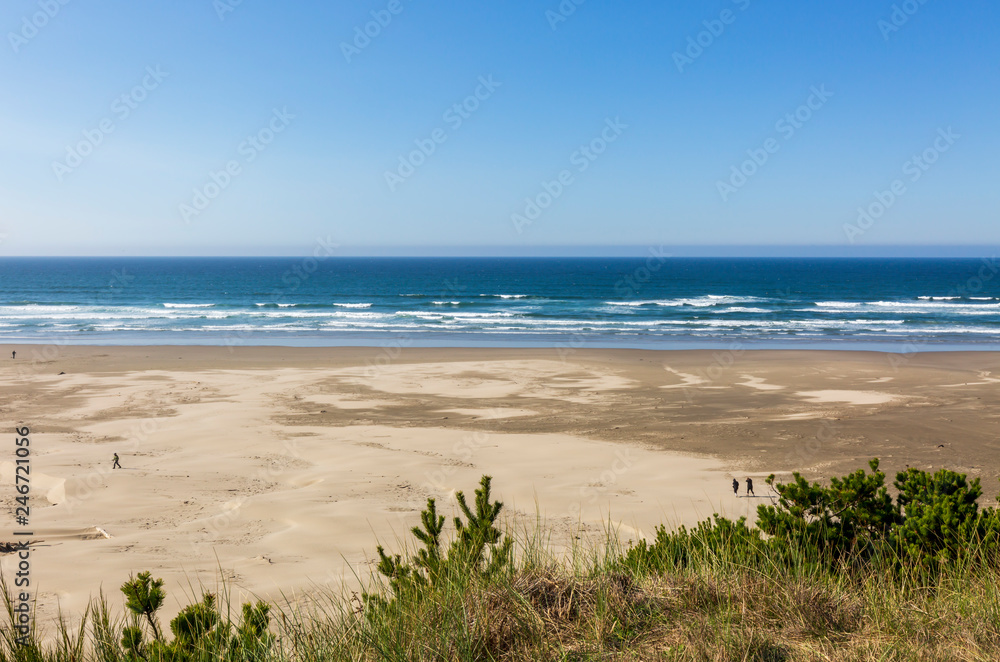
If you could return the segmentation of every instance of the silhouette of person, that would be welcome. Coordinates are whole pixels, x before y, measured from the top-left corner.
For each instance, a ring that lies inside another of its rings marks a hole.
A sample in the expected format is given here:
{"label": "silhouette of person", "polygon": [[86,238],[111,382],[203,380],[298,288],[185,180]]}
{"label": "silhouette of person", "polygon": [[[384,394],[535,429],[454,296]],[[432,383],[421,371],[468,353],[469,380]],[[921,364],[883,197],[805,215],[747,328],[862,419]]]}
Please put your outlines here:
{"label": "silhouette of person", "polygon": [[16,351],[12,351],[12,359],[16,359]]}
{"label": "silhouette of person", "polygon": [[113,469],[116,468],[122,468],[119,462],[119,457],[117,453],[115,453],[113,459],[114,463],[113,464]]}
{"label": "silhouette of person", "polygon": [[739,484],[738,480],[734,478],[732,484],[734,492],[734,494],[738,494]]}
{"label": "silhouette of person", "polygon": [[755,495],[753,488],[753,483],[752,479],[748,477],[746,480],[747,492],[748,496],[751,495]]}

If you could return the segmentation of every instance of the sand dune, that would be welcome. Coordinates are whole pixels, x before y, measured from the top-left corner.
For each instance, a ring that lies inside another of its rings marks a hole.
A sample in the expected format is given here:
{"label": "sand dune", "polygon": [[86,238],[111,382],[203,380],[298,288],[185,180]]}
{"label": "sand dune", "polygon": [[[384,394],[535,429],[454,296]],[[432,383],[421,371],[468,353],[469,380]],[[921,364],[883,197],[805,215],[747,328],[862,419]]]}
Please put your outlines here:
{"label": "sand dune", "polygon": [[[730,479],[799,469],[817,477],[861,466],[870,455],[880,454],[888,467],[950,465],[977,475],[996,476],[997,389],[992,382],[942,392],[938,385],[981,379],[983,368],[998,369],[997,355],[923,355],[894,370],[882,355],[853,353],[747,352],[733,366],[718,370],[710,352],[579,351],[562,358],[553,350],[407,350],[386,363],[376,349],[60,348],[59,357],[18,378],[9,361],[0,367],[1,415],[9,429],[22,424],[32,427],[32,529],[40,543],[31,557],[42,616],[54,616],[58,606],[76,613],[101,589],[117,599],[117,587],[133,572],[148,569],[166,578],[177,609],[188,586],[226,581],[236,594],[278,598],[341,585],[369,572],[377,541],[397,549],[429,496],[440,500],[446,512],[453,509],[456,490],[472,490],[483,473],[490,473],[513,526],[533,528],[540,516],[561,545],[599,532],[611,520],[625,541],[650,535],[659,523],[692,523],[715,512],[752,516],[760,500],[734,498]],[[7,486],[13,475],[13,462],[2,461],[0,475]],[[120,454],[123,469],[110,469],[114,452]],[[8,530],[13,531],[13,507],[7,506]],[[1,566],[9,574],[12,558],[4,557]]]}

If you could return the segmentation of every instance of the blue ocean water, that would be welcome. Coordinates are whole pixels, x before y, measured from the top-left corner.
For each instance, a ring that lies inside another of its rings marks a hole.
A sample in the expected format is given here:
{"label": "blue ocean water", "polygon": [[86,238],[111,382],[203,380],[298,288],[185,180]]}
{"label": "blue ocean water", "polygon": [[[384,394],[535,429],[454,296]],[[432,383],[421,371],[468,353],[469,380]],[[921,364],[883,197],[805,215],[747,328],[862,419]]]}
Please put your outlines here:
{"label": "blue ocean water", "polygon": [[706,347],[735,342],[771,347],[1000,348],[1000,261],[993,259],[810,259],[672,258],[653,255],[645,258],[0,258],[0,343],[147,344],[276,344],[330,346],[401,342],[411,345],[565,345],[653,347]]}

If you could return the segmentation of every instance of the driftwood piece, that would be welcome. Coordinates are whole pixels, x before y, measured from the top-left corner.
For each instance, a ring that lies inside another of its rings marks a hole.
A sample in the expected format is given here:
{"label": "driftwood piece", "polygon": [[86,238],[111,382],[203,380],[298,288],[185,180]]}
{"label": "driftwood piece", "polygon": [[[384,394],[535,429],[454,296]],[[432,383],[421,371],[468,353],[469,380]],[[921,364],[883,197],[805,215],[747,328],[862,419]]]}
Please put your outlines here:
{"label": "driftwood piece", "polygon": [[11,554],[33,546],[44,541],[42,540],[32,540],[25,542],[0,542],[0,554]]}

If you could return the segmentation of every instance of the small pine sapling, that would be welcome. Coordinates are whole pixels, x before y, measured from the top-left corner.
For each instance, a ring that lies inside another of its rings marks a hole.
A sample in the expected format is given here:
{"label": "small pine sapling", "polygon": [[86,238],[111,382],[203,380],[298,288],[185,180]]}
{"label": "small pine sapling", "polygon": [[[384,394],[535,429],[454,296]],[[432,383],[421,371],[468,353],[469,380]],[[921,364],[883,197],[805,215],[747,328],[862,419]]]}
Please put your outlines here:
{"label": "small pine sapling", "polygon": [[[121,589],[127,599],[126,606],[136,620],[145,619],[152,631],[155,640],[161,641],[162,637],[155,616],[156,612],[161,608],[165,599],[162,579],[152,579],[151,572],[140,572],[137,577],[132,577],[122,585]],[[136,623],[130,628],[126,628],[126,639],[134,641],[137,633],[140,643],[142,638],[142,631]]]}
{"label": "small pine sapling", "polygon": [[[230,636],[232,628],[229,622],[224,621],[217,608],[215,595],[207,592],[201,601],[187,606],[170,622],[170,629],[175,638],[169,643],[164,640],[155,617],[165,600],[162,579],[153,579],[150,572],[143,572],[123,584],[121,589],[127,598],[126,605],[133,619],[133,623],[124,628],[121,643],[128,660],[186,662],[200,659],[243,660],[262,657],[275,640],[269,632],[269,606],[261,602],[255,604],[245,603],[242,607],[242,621],[236,628],[235,635]],[[153,632],[153,640],[147,643],[143,626],[144,621]]]}
{"label": "small pine sapling", "polygon": [[[404,561],[401,555],[388,555],[382,546],[376,547],[379,557],[378,572],[389,579],[391,591],[397,597],[405,591],[433,586],[445,578],[466,581],[475,576],[489,576],[501,570],[512,556],[512,540],[504,537],[495,524],[503,507],[500,501],[491,502],[491,477],[484,475],[475,494],[474,511],[469,505],[463,491],[456,494],[462,516],[453,518],[457,534],[450,544],[446,554],[442,554],[441,538],[446,518],[438,513],[435,499],[429,498],[425,509],[421,514],[421,525],[410,530],[422,546],[409,561]],[[367,604],[384,607],[387,603],[379,597],[365,594]]]}

